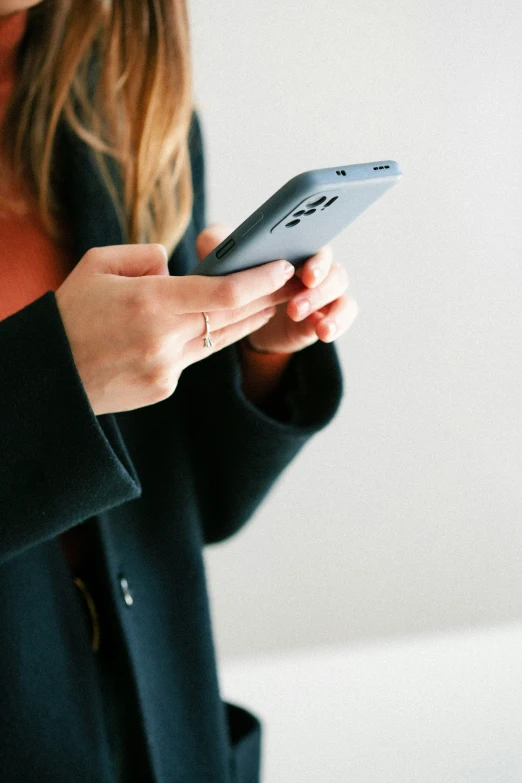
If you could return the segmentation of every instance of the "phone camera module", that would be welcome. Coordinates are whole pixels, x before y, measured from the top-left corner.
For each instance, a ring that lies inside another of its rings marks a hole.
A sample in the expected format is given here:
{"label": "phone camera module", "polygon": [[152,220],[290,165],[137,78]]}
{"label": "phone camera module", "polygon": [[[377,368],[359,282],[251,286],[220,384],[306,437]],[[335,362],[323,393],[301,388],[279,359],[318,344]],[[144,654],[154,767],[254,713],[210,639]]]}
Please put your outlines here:
{"label": "phone camera module", "polygon": [[[338,199],[338,196],[330,197],[330,194],[324,195],[315,194],[310,196],[299,204],[294,207],[295,211],[288,214],[286,218],[289,222],[284,222],[285,219],[271,229],[271,231],[278,231],[278,225],[281,229],[284,227],[294,227],[303,222],[304,218],[313,215],[317,212],[322,211],[329,207]],[[305,225],[306,221],[302,224]]]}
{"label": "phone camera module", "polygon": [[308,204],[307,205],[308,208],[312,207],[316,207],[318,206],[325,201],[326,201],[327,196],[322,196],[324,197],[321,197],[317,200]]}
{"label": "phone camera module", "polygon": [[323,209],[327,208],[328,207],[336,201],[338,197],[336,196],[332,198],[324,205]]}

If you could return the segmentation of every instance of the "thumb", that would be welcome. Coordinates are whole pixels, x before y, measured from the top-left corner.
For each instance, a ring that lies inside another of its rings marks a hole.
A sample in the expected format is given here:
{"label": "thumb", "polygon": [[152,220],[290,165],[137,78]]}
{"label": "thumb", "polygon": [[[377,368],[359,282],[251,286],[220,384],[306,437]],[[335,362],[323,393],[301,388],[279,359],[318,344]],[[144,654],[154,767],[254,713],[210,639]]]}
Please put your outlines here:
{"label": "thumb", "polygon": [[201,261],[219,245],[231,232],[230,227],[225,223],[215,223],[206,227],[197,237],[195,245],[199,261]]}
{"label": "thumb", "polygon": [[89,266],[95,265],[97,272],[109,273],[128,277],[139,277],[149,275],[169,275],[167,251],[163,245],[158,243],[151,243],[139,244],[118,245],[93,248],[89,253]]}

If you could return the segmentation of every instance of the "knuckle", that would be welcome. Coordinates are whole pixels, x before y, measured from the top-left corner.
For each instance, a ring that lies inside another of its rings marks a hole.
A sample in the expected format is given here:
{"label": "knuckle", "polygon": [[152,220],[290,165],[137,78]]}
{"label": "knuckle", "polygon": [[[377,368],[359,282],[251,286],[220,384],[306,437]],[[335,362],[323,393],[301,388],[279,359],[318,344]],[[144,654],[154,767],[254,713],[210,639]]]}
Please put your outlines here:
{"label": "knuckle", "polygon": [[97,259],[97,258],[100,254],[100,248],[96,247],[90,247],[85,253],[82,260],[84,260],[89,263]]}
{"label": "knuckle", "polygon": [[145,304],[142,294],[134,288],[133,290],[128,292],[125,301],[125,307],[129,318],[136,319],[143,311]]}
{"label": "knuckle", "polygon": [[243,305],[241,287],[237,281],[228,279],[229,280],[223,280],[218,289],[218,300],[223,307],[227,309],[236,309]]}
{"label": "knuckle", "polygon": [[169,369],[163,366],[156,366],[158,367],[148,369],[144,374],[142,378],[142,383],[153,397],[159,399],[164,399],[172,394],[175,388],[176,383]]}
{"label": "knuckle", "polygon": [[139,351],[140,357],[144,364],[144,366],[157,365],[162,362],[162,358],[164,351],[164,341],[163,336],[157,333],[151,331],[141,338],[139,345]]}
{"label": "knuckle", "polygon": [[96,248],[89,248],[84,254],[81,259],[82,264],[90,264],[96,252]]}
{"label": "knuckle", "polygon": [[130,317],[141,322],[153,321],[158,316],[158,309],[156,300],[148,291],[144,290],[143,286],[135,287],[137,289],[128,294],[127,305]]}
{"label": "knuckle", "polygon": [[172,378],[169,373],[169,375],[163,377],[158,380],[154,387],[156,394],[162,399],[166,399],[172,394],[175,389],[176,385]]}

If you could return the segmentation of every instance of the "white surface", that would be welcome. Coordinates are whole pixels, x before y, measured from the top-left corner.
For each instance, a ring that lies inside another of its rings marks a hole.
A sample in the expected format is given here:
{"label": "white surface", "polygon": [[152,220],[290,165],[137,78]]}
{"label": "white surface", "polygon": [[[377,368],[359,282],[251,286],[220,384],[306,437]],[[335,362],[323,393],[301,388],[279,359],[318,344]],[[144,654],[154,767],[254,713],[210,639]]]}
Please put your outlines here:
{"label": "white surface", "polygon": [[263,721],[262,783],[519,783],[522,779],[522,624],[503,627],[382,642],[369,645],[349,645],[229,661],[220,668],[222,696],[255,712]]}
{"label": "white surface", "polygon": [[335,259],[345,264],[360,313],[350,331],[338,341],[345,377],[345,398],[334,424],[309,443],[244,531],[221,547],[207,548],[206,555],[218,647],[224,657],[438,629],[508,621],[522,614],[522,411],[522,220],[522,48],[522,3],[518,0],[482,0],[478,3],[424,0],[331,0],[321,3],[308,0],[191,0],[195,82],[206,142],[209,221],[227,221],[233,228],[294,174],[304,169],[389,158],[398,160],[404,172],[403,180],[333,242]]}

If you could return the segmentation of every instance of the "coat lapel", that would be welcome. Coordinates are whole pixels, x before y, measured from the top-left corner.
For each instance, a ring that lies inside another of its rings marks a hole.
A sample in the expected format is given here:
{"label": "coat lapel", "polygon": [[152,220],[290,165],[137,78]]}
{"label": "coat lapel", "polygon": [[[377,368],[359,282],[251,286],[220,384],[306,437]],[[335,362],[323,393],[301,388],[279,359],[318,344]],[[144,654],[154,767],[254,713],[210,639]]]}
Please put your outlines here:
{"label": "coat lapel", "polygon": [[[59,157],[61,164],[60,180],[58,186],[61,190],[64,209],[72,232],[74,266],[90,248],[114,245],[125,243],[124,234],[119,222],[117,212],[98,166],[94,153],[88,145],[81,139],[63,122],[58,132]],[[194,111],[189,138],[189,145],[194,193],[194,203],[191,221],[184,235],[173,252],[169,262],[170,275],[182,275],[198,263],[195,247],[195,238],[204,225],[205,217],[203,151],[199,119]],[[112,158],[104,157],[117,188],[121,193],[122,181],[117,164]]]}
{"label": "coat lapel", "polygon": [[[64,124],[60,136],[60,156],[62,167],[63,203],[68,217],[74,240],[73,249],[75,264],[91,248],[119,244],[123,242],[123,234],[114,205],[97,164],[94,153],[89,146]],[[108,166],[120,182],[113,161],[106,158]]]}

